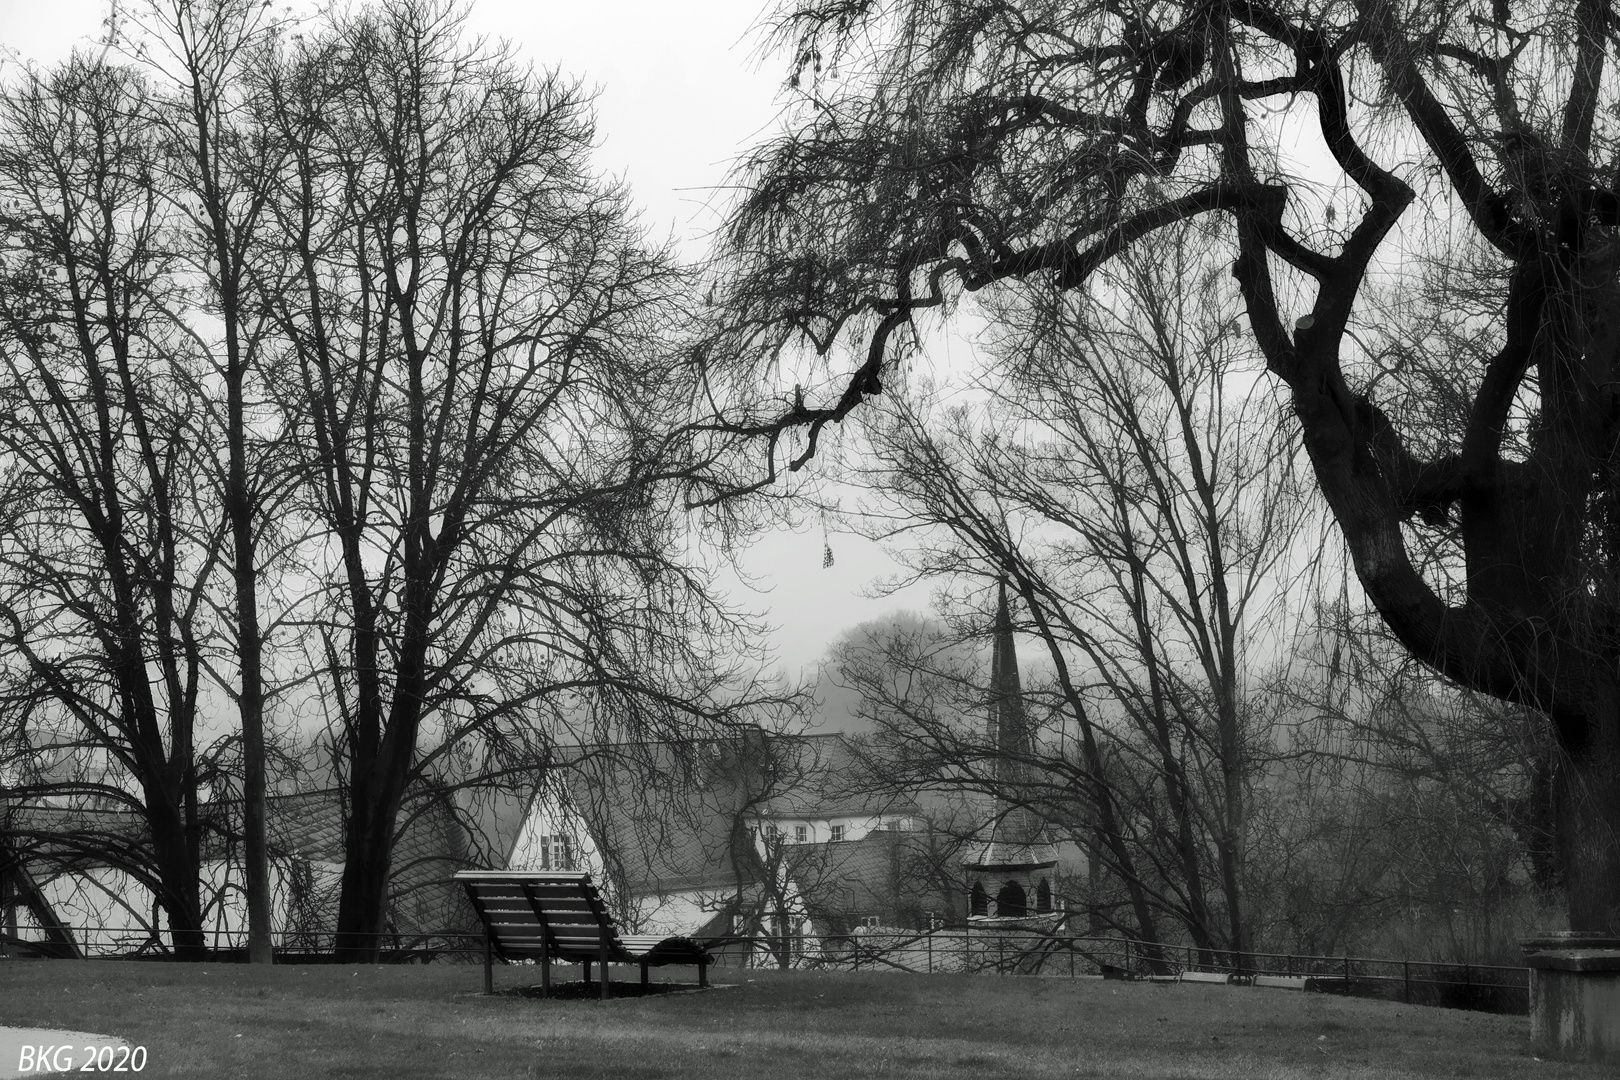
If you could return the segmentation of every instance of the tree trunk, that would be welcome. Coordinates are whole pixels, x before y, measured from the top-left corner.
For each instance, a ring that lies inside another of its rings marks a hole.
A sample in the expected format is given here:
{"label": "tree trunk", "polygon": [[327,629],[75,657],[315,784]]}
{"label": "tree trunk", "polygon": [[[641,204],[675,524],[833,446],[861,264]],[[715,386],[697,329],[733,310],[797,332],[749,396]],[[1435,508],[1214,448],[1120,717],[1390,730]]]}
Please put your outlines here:
{"label": "tree trunk", "polygon": [[1091,936],[1100,936],[1106,931],[1099,902],[1102,883],[1102,862],[1100,856],[1105,840],[1101,827],[1092,827],[1092,850],[1087,852],[1087,879],[1091,903],[1088,905],[1087,933]]}
{"label": "tree trunk", "polygon": [[[415,752],[420,682],[410,678],[404,686],[396,685],[395,701],[386,726],[389,733],[372,752],[355,754],[351,767],[349,789],[349,813],[345,841],[345,860],[340,893],[336,953],[341,962],[376,963],[385,931],[395,832],[408,774]],[[421,649],[408,649],[399,663],[411,673],[419,672]]]}
{"label": "tree trunk", "polygon": [[[1235,676],[1229,674],[1223,680],[1218,720],[1220,725],[1222,782],[1224,801],[1217,818],[1221,825],[1221,833],[1216,843],[1227,908],[1228,945],[1231,951],[1230,963],[1236,968],[1244,968],[1244,957],[1250,949],[1243,890],[1244,862],[1247,849],[1247,800],[1244,788],[1243,749],[1239,724],[1239,711],[1232,688],[1235,684]],[[1235,670],[1234,664],[1227,668],[1227,674]]]}
{"label": "tree trunk", "polygon": [[146,816],[151,833],[152,851],[163,893],[162,905],[168,919],[172,947],[177,960],[200,961],[206,958],[206,945],[202,922],[200,896],[200,867],[192,855],[192,848],[180,809],[167,801],[157,800],[148,803]]}
{"label": "tree trunk", "polygon": [[227,336],[232,357],[227,377],[228,409],[229,474],[226,499],[233,535],[238,658],[240,670],[239,707],[243,741],[244,785],[244,833],[249,961],[256,964],[273,963],[267,827],[267,786],[263,724],[262,640],[257,609],[257,574],[252,501],[248,489],[245,425],[242,383],[246,374],[241,361],[234,358],[237,351],[233,304],[227,307]]}
{"label": "tree trunk", "polygon": [[335,952],[340,963],[376,963],[380,955],[382,939],[386,929],[393,840],[399,801],[376,794],[369,784],[351,783],[351,804],[345,842],[346,855],[342,877]]}
{"label": "tree trunk", "polygon": [[244,768],[244,850],[250,963],[273,963],[267,826],[262,635],[257,607],[256,497],[263,497],[250,481],[247,456],[250,434],[246,413],[246,388],[254,366],[255,336],[243,330],[247,272],[244,238],[255,228],[256,210],[251,199],[238,201],[231,189],[240,181],[261,182],[241,172],[243,162],[229,158],[231,132],[226,87],[241,74],[233,58],[263,31],[253,12],[255,5],[242,2],[197,6],[174,0],[163,15],[175,37],[187,109],[183,130],[190,167],[196,169],[192,194],[200,204],[203,237],[208,246],[209,272],[223,332],[223,363],[215,362],[224,384],[227,412],[224,436],[228,458],[222,502],[232,544],[239,710]]}

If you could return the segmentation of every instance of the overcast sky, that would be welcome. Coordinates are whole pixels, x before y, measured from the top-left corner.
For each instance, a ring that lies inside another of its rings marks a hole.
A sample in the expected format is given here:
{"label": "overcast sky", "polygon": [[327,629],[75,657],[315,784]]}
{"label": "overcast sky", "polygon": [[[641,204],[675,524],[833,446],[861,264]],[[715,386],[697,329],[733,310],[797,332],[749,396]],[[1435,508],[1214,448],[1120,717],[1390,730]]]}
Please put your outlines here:
{"label": "overcast sky", "polygon": [[[747,146],[770,131],[778,116],[783,67],[780,57],[762,57],[758,23],[769,9],[757,0],[704,0],[699,4],[603,0],[590,4],[529,0],[475,0],[470,19],[477,32],[510,41],[522,57],[544,68],[556,67],[598,89],[598,168],[628,181],[652,231],[661,238],[672,234],[686,257],[700,257],[714,228],[731,165]],[[738,601],[771,614],[778,660],[792,675],[818,660],[829,641],[842,630],[900,607],[923,608],[927,591],[915,588],[903,599],[871,600],[861,594],[874,579],[898,568],[872,544],[851,536],[831,536],[835,566],[823,569],[823,535],[818,527],[796,534],[782,533],[762,538],[747,555],[747,567],[769,595],[737,595]],[[109,8],[108,0],[53,0],[49,4],[0,0],[0,39],[15,56],[45,64],[64,57],[73,46],[90,46],[100,37]]]}

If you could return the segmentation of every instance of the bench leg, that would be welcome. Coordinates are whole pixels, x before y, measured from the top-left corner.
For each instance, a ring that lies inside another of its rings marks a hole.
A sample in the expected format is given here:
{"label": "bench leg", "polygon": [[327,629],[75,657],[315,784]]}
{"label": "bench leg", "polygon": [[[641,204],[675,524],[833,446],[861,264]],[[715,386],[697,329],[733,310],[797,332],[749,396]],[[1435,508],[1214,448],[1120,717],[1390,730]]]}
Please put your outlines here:
{"label": "bench leg", "polygon": [[699,984],[700,988],[708,988],[707,967],[707,960],[699,961]]}
{"label": "bench leg", "polygon": [[604,930],[600,940],[598,961],[601,973],[601,984],[600,997],[605,1000],[611,996],[611,981],[609,972],[607,935]]}
{"label": "bench leg", "polygon": [[546,953],[542,959],[542,997],[549,998],[550,994],[551,980],[551,965],[549,953]]}
{"label": "bench leg", "polygon": [[486,924],[484,936],[484,992],[487,996],[493,993],[492,974],[492,946],[490,930]]}
{"label": "bench leg", "polygon": [[649,967],[648,962],[644,960],[640,965],[640,984],[643,991],[648,987],[649,979]]}
{"label": "bench leg", "polygon": [[591,976],[591,960],[582,960],[584,983],[588,989],[592,984]]}

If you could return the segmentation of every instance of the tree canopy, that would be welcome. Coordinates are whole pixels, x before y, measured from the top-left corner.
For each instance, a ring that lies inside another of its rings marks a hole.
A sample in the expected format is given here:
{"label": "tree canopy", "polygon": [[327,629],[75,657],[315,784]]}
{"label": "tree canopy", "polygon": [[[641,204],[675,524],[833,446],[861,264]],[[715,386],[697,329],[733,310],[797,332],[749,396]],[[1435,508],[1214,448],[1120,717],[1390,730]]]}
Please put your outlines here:
{"label": "tree canopy", "polygon": [[[520,66],[508,49],[468,38],[461,9],[438,0],[372,6],[308,21],[297,35],[252,0],[152,5],[126,48],[0,84],[0,707],[0,783],[12,807],[128,811],[133,840],[118,866],[156,897],[178,953],[200,956],[210,908],[202,875],[225,839],[246,838],[251,951],[269,960],[272,855],[288,866],[303,856],[265,844],[266,781],[292,786],[296,770],[269,757],[313,743],[342,795],[345,855],[336,915],[340,952],[371,958],[387,937],[396,842],[420,808],[461,795],[529,794],[557,766],[556,744],[687,739],[726,728],[742,709],[783,695],[752,683],[747,619],[717,596],[680,501],[705,466],[691,451],[691,402],[701,399],[686,340],[689,274],[641,230],[625,188],[591,169],[595,130],[590,97],[568,78]],[[113,861],[96,837],[80,862]],[[70,848],[57,826],[39,844]]]}
{"label": "tree canopy", "polygon": [[1312,469],[1366,595],[1409,652],[1458,684],[1543,711],[1565,752],[1558,824],[1574,927],[1620,930],[1620,668],[1620,469],[1617,150],[1616,9],[1604,0],[1571,3],[1227,2],[842,0],[785,4],[774,26],[800,96],[796,119],[752,155],[726,240],[728,355],[740,384],[799,343],[850,366],[830,385],[757,406],[735,425],[773,440],[802,439],[789,464],[808,459],[822,430],[880,391],[918,341],[917,317],[985,288],[1064,292],[1091,288],[1099,266],[1163,228],[1190,220],[1206,223],[1242,294],[1244,327],[1270,374],[1285,384]]}

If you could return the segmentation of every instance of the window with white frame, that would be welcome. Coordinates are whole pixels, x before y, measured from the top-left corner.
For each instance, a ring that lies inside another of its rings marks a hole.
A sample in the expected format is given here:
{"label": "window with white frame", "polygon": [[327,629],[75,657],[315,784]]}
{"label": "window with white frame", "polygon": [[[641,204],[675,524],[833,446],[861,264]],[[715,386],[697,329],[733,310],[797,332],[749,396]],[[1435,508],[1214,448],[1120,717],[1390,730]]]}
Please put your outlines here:
{"label": "window with white frame", "polygon": [[572,847],[568,838],[560,833],[540,837],[540,848],[541,870],[570,871],[575,869]]}
{"label": "window with white frame", "polygon": [[803,843],[807,841],[808,835],[807,825],[801,825],[794,826],[794,838],[796,843]]}
{"label": "window with white frame", "polygon": [[845,838],[845,827],[841,824],[834,824],[830,826],[830,840],[833,842],[842,842]]}

